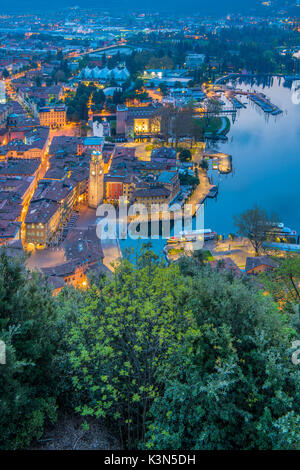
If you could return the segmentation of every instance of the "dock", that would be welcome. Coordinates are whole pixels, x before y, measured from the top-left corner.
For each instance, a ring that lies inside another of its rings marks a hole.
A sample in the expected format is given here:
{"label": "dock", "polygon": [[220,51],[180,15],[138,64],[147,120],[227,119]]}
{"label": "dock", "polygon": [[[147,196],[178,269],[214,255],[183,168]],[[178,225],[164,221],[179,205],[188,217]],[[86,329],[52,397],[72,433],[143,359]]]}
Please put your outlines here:
{"label": "dock", "polygon": [[277,115],[282,113],[283,111],[277,106],[271,103],[263,94],[253,93],[249,93],[248,95],[249,99],[255,103],[257,105],[265,112],[273,115]]}
{"label": "dock", "polygon": [[219,173],[223,174],[227,174],[231,172],[232,170],[232,157],[228,154],[223,153],[219,152],[211,152],[209,153],[204,153],[203,157],[207,159],[214,159],[212,160],[218,159],[218,167]]}
{"label": "dock", "polygon": [[246,108],[246,105],[241,102],[235,95],[235,91],[227,91],[229,92],[225,92],[225,95],[228,100],[233,106],[235,108],[238,110],[239,109]]}

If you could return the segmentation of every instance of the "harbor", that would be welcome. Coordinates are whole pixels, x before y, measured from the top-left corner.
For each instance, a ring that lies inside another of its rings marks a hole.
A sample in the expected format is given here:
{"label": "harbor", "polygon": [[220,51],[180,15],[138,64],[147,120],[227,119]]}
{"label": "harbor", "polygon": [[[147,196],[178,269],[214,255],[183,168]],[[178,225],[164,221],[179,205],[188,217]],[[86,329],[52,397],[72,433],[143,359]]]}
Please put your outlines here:
{"label": "harbor", "polygon": [[[256,203],[270,213],[276,212],[281,220],[289,227],[300,233],[299,216],[299,197],[297,191],[297,181],[300,170],[300,164],[299,159],[294,150],[297,146],[297,137],[298,127],[292,134],[289,124],[290,117],[299,124],[299,107],[293,105],[290,95],[292,90],[283,86],[284,79],[274,78],[271,86],[264,87],[248,81],[228,84],[235,89],[240,101],[250,93],[257,95],[262,93],[268,96],[271,103],[276,102],[285,112],[275,116],[271,119],[266,118],[271,114],[266,112],[259,113],[260,106],[247,106],[238,110],[238,118],[232,123],[228,141],[208,144],[195,161],[198,167],[199,184],[188,198],[184,198],[180,203],[192,203],[194,208],[198,204],[203,203],[205,211],[204,216],[205,226],[218,234],[218,239],[227,240],[230,234],[237,233],[234,224],[234,216],[240,214]],[[151,240],[155,252],[161,255],[166,244],[166,239],[161,238]],[[298,240],[294,238],[291,243],[285,242],[282,237],[280,241],[273,241],[268,243],[278,243],[273,248],[284,250],[289,244],[296,250]],[[122,249],[129,246],[134,247],[136,243],[132,240],[122,240],[120,244]],[[200,165],[202,158],[209,163],[208,171],[202,169]],[[282,141],[286,142],[284,152],[281,146]],[[177,247],[181,250],[185,242]],[[243,197],[239,197],[242,190]],[[171,247],[176,250],[176,246]]]}
{"label": "harbor", "polygon": [[[249,106],[238,111],[238,118],[231,126],[228,142],[220,143],[217,148],[218,152],[232,155],[232,171],[229,175],[220,174],[217,168],[210,168],[209,175],[219,188],[218,198],[214,200],[207,199],[205,206],[205,226],[213,228],[220,234],[227,236],[235,231],[234,216],[244,211],[255,203],[270,213],[275,212],[286,225],[293,228],[299,233],[300,229],[298,182],[298,177],[300,170],[299,156],[295,150],[299,144],[298,138],[300,121],[299,116],[299,107],[292,103],[292,90],[285,86],[284,78],[275,78],[266,87],[262,82],[259,86],[255,81],[237,79],[227,85],[240,91],[240,96],[246,97],[247,93],[264,94],[268,97],[271,103],[276,102],[284,112],[274,116],[269,113],[261,112],[259,106]],[[296,128],[292,130],[289,125],[291,120],[296,123]],[[243,198],[238,195],[243,192]],[[281,142],[285,142],[284,149]]]}
{"label": "harbor", "polygon": [[282,110],[277,106],[273,104],[267,99],[265,95],[261,93],[262,94],[249,93],[248,95],[249,99],[261,108],[264,112],[269,113],[275,116],[282,113]]}

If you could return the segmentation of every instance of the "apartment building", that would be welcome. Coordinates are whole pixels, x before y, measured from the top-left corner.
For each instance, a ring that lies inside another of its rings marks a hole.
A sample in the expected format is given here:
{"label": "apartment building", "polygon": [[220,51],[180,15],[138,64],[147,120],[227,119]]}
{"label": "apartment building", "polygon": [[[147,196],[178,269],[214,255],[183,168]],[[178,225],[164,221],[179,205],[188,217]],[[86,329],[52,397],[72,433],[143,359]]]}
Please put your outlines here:
{"label": "apartment building", "polygon": [[41,125],[44,126],[52,128],[60,128],[65,126],[66,122],[66,110],[65,106],[56,106],[54,107],[44,107],[40,108],[39,113],[39,117]]}

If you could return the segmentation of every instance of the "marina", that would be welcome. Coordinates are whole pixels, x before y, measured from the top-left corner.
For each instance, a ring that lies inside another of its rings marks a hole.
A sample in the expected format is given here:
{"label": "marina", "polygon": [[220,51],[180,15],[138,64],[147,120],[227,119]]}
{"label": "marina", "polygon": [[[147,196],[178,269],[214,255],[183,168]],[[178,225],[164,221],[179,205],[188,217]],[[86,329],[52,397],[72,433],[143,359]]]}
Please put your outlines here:
{"label": "marina", "polygon": [[[233,122],[226,142],[213,143],[213,149],[208,145],[202,157],[210,162],[208,173],[199,168],[199,177],[202,183],[185,203],[205,203],[205,227],[209,227],[220,236],[225,238],[236,231],[234,224],[234,216],[246,210],[255,203],[270,213],[276,212],[288,227],[292,227],[298,234],[300,230],[300,202],[298,190],[298,177],[300,173],[299,146],[300,121],[299,108],[292,103],[291,96],[291,90],[283,85],[284,79],[275,77],[270,86],[264,86],[255,82],[239,81],[228,85],[237,88],[239,96],[245,96],[249,93],[257,95],[263,93],[270,98],[270,102],[276,101],[285,112],[275,115],[265,112],[258,106],[250,106],[244,107],[238,111],[238,118]],[[154,249],[157,253],[161,253],[167,241],[161,237],[157,240],[151,240]],[[136,241],[130,240],[121,240],[120,245],[122,250],[126,247],[136,247]],[[296,124],[295,129],[291,130],[288,119],[292,119]],[[292,245],[296,246],[297,241],[294,236]],[[283,236],[279,246],[284,246]],[[285,148],[282,150],[282,141],[285,141]],[[212,187],[218,188],[211,192]],[[215,192],[215,197],[209,197]]]}
{"label": "marina", "polygon": [[275,116],[282,113],[282,110],[277,106],[273,104],[266,98],[264,94],[260,94],[250,93],[248,96],[251,101],[252,101],[260,107],[264,112],[269,113]]}
{"label": "marina", "polygon": [[[219,152],[232,155],[232,173],[227,175],[220,174],[218,170],[210,168],[208,175],[219,188],[218,198],[213,200],[207,199],[205,206],[205,226],[213,227],[219,234],[227,235],[235,232],[234,216],[244,211],[255,203],[270,213],[275,212],[286,225],[300,232],[300,198],[298,190],[298,180],[300,172],[299,147],[300,119],[300,109],[291,99],[292,91],[284,85],[284,78],[274,77],[270,86],[258,83],[254,80],[238,80],[227,85],[240,89],[243,93],[263,93],[269,97],[271,102],[276,102],[283,112],[275,116],[260,111],[258,106],[248,107],[239,111],[239,115],[236,121],[232,123],[228,142],[219,144],[217,148]],[[291,121],[295,123],[292,129],[290,125]],[[284,149],[281,142],[285,142]],[[239,197],[242,191],[243,197]]]}

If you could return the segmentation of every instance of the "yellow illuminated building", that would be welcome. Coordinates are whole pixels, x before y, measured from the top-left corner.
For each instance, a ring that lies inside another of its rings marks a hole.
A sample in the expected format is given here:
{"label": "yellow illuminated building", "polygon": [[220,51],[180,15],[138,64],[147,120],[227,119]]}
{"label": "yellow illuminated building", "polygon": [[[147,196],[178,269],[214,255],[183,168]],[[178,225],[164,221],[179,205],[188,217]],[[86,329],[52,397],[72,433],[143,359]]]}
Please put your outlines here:
{"label": "yellow illuminated building", "polygon": [[160,120],[158,117],[154,119],[146,118],[135,118],[134,121],[134,133],[137,134],[141,135],[152,134],[156,134],[160,132]]}
{"label": "yellow illuminated building", "polygon": [[40,123],[42,127],[43,126],[54,128],[57,127],[64,127],[66,123],[66,111],[65,107],[61,106],[59,107],[53,107],[41,108],[39,112]]}

